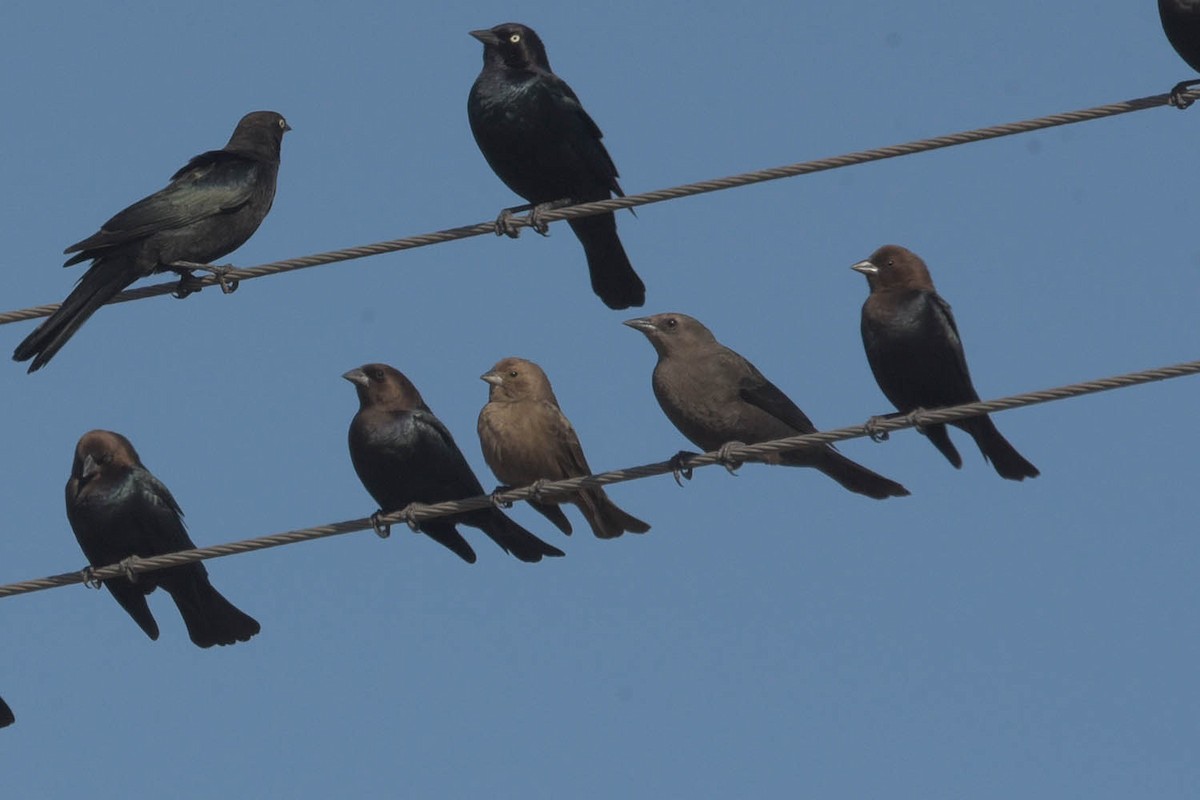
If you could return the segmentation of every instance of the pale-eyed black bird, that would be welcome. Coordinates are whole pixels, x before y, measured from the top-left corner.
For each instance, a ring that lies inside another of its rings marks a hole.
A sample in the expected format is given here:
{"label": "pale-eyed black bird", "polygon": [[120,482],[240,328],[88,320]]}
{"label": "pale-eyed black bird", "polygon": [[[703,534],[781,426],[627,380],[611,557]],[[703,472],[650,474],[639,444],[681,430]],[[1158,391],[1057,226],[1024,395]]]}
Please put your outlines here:
{"label": "pale-eyed black bird", "polygon": [[257,229],[273,205],[282,137],[290,128],[282,116],[272,111],[257,111],[242,117],[225,148],[199,154],[173,175],[167,186],[125,209],[105,223],[99,232],[65,249],[64,253],[76,253],[64,263],[66,267],[89,259],[93,262],[63,303],[13,351],[16,362],[33,359],[29,373],[45,365],[96,310],[136,280],[158,272],[173,271],[181,275],[180,296],[189,291],[192,269],[206,269],[221,276],[222,268],[204,266],[241,246]]}
{"label": "pale-eyed black bird", "polygon": [[[500,361],[481,377],[489,386],[489,399],[480,412],[477,429],[485,461],[500,480],[509,487],[530,485],[542,480],[555,481],[592,474],[575,431],[561,410],[548,378],[538,365],[525,359],[510,357]],[[530,506],[545,516],[565,534],[571,534],[572,526],[558,503],[565,501],[577,505],[597,538],[616,538],[626,532],[645,533],[651,526],[619,508],[600,487],[588,489],[566,498],[541,501],[529,499]]]}
{"label": "pale-eyed black bird", "polygon": [[[789,398],[744,357],[719,343],[705,326],[692,317],[678,313],[664,313],[623,323],[644,333],[659,355],[652,377],[653,392],[666,415],[685,437],[706,451],[713,451],[732,441],[748,444],[816,432],[813,423]],[[908,489],[846,458],[829,445],[823,444],[766,456],[767,463],[816,468],[853,492],[877,499],[910,495]]]}
{"label": "pale-eyed black bird", "polygon": [[[851,268],[865,275],[871,292],[862,307],[861,331],[868,362],[881,390],[899,411],[906,414],[919,409],[932,409],[980,401],[972,383],[957,327],[948,303],[936,292],[926,264],[917,255],[898,245],[885,245],[874,252],[868,260],[857,263]],[[972,435],[984,456],[1004,479],[1019,480],[1040,475],[1038,469],[1018,453],[1000,433],[988,416],[982,415],[950,423]],[[960,468],[963,462],[943,423],[920,429],[955,468]]]}
{"label": "pale-eyed black bird", "polygon": [[[574,91],[551,70],[543,43],[532,29],[516,23],[506,23],[487,30],[470,31],[470,35],[484,43],[483,68],[469,93],[468,114],[471,129],[482,154],[499,178],[512,190],[534,206],[532,214],[537,231],[545,233],[545,226],[536,222],[539,211],[562,202],[577,204],[624,196],[617,180],[618,172],[602,141],[601,131],[582,106]],[[585,249],[593,290],[609,308],[621,309],[644,304],[645,287],[632,267],[617,234],[615,217],[611,212],[567,221]],[[502,231],[510,209],[501,214],[497,228]]]}
{"label": "pale-eyed black bird", "polygon": [[7,727],[15,722],[15,717],[11,709],[1,697],[0,700],[0,728]]}
{"label": "pale-eyed black bird", "polygon": [[[117,433],[95,429],[83,435],[77,445],[69,481],[66,486],[66,512],[80,546],[92,567],[108,566],[133,557],[146,558],[194,548],[183,522],[181,509],[165,485],[146,469],[129,440]],[[160,586],[174,599],[192,642],[201,648],[247,641],[261,630],[258,622],[235,607],[211,585],[204,563],[197,562],[133,575],[134,581],[126,577],[104,579],[103,584],[152,641],[157,639],[160,632],[145,597]]]}
{"label": "pale-eyed black bird", "polygon": [[[1158,5],[1163,30],[1172,46],[1184,61],[1196,71],[1200,71],[1200,0],[1159,0]],[[1183,93],[1200,83],[1200,79],[1179,82],[1171,91],[1171,103],[1180,108],[1185,108],[1192,103],[1182,97]]]}
{"label": "pale-eyed black bird", "polygon": [[[432,504],[486,494],[446,427],[427,407],[415,386],[397,369],[384,364],[367,364],[342,375],[355,386],[360,406],[350,425],[348,440],[352,464],[363,485],[385,513],[401,510],[413,503]],[[525,562],[538,562],[545,556],[563,556],[563,552],[539,539],[494,507],[420,522],[417,528],[471,564],[477,559],[473,549],[455,528],[459,523],[480,529],[508,553]]]}

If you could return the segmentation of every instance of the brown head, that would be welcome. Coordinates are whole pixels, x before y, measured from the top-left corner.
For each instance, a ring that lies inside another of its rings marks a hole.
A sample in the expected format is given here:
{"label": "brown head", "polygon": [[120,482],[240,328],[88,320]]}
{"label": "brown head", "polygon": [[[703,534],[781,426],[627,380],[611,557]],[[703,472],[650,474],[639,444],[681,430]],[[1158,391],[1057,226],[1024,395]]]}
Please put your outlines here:
{"label": "brown head", "polygon": [[354,384],[360,403],[360,408],[379,407],[398,411],[413,410],[425,407],[422,397],[416,388],[406,376],[391,366],[379,363],[370,363],[347,372],[342,377]]}
{"label": "brown head", "polygon": [[284,117],[276,112],[270,111],[256,111],[247,114],[240,120],[224,150],[246,153],[264,158],[278,160],[280,153],[283,134],[291,129]]}
{"label": "brown head", "polygon": [[557,401],[548,378],[542,369],[534,362],[515,357],[509,357],[498,362],[480,378],[489,384],[489,402],[511,402],[529,400],[549,402],[557,406]]}
{"label": "brown head", "polygon": [[623,324],[640,331],[647,337],[661,358],[674,353],[694,348],[717,344],[715,337],[702,323],[690,316],[676,312],[669,312],[655,315],[627,320]]}
{"label": "brown head", "polygon": [[867,260],[855,264],[850,268],[865,275],[871,291],[902,290],[920,290],[935,291],[931,276],[925,262],[913,252],[901,246],[895,245],[885,245],[876,250]]}
{"label": "brown head", "polygon": [[92,430],[82,436],[76,446],[71,472],[71,479],[78,482],[82,486],[98,476],[135,468],[144,468],[135,449],[126,437],[118,433],[105,430]]}
{"label": "brown head", "polygon": [[498,25],[490,29],[470,31],[470,35],[484,44],[484,63],[498,63],[513,69],[525,70],[536,66],[550,72],[550,67],[544,45],[536,33],[531,29],[521,24],[511,22]]}

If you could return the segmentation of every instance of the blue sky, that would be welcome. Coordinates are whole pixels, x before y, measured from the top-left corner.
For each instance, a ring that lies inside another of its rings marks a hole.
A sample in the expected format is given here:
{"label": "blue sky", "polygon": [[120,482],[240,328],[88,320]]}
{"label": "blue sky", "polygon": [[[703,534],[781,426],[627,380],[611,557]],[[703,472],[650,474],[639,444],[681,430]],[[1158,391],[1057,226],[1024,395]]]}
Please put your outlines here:
{"label": "blue sky", "polygon": [[[667,476],[613,488],[614,500],[655,527],[648,535],[598,542],[581,522],[568,540],[526,507],[512,515],[569,555],[541,565],[521,565],[469,530],[480,563],[469,567],[423,537],[366,533],[208,562],[214,584],[264,626],[252,643],[202,652],[191,644],[168,597],[150,598],[163,635],[150,643],[107,595],[75,586],[0,602],[0,690],[19,720],[0,734],[5,793],[49,797],[177,796],[652,797],[1190,797],[1197,784],[1197,577],[1195,378],[999,414],[998,427],[1043,473],[1022,485],[1000,480],[963,435],[954,435],[967,463],[956,472],[916,433],[844,444],[842,452],[908,486],[913,497],[874,503],[813,472],[747,464],[737,478],[709,468],[680,490]],[[471,139],[464,104],[482,58],[468,30],[514,19],[531,25],[601,128],[629,193],[1162,92],[1191,73],[1164,41],[1153,2],[1041,3],[652,4],[291,2],[85,4],[8,0],[0,14],[0,194],[6,262],[0,277],[3,310],[61,300],[82,269],[60,270],[61,250],[164,181],[193,154],[222,145],[244,112],[273,108],[289,118],[275,208],[257,234],[229,260],[242,266],[487,220],[517,200],[489,170]],[[579,244],[560,222],[548,238],[476,239],[250,282],[231,297],[161,298],[102,309],[44,371],[29,377],[13,363],[0,370],[5,398],[0,584],[82,567],[61,495],[77,437],[97,426],[124,432],[184,507],[194,540],[204,545],[366,515],[376,508],[352,472],[344,438],[357,401],[341,373],[366,361],[388,361],[410,376],[490,487],[473,428],[487,388],[477,377],[504,355],[527,356],[543,365],[596,470],[662,460],[686,445],[651,395],[652,348],[590,293]],[[979,392],[989,398],[1196,358],[1197,276],[1195,146],[1200,110],[1165,109],[657,205],[618,218],[623,242],[647,286],[646,312],[692,313],[789,393],[820,427],[842,427],[891,410],[869,373],[857,328],[866,282],[848,267],[890,241],[921,253],[956,313]],[[34,323],[0,327],[0,346],[13,348]]]}

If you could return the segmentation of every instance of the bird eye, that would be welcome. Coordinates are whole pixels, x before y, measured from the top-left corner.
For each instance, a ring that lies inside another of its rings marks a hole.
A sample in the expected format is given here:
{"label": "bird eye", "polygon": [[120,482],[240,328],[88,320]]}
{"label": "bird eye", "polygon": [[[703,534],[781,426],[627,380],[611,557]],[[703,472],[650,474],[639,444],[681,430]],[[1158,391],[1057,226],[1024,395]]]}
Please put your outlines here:
{"label": "bird eye", "polygon": [[509,377],[514,378],[518,377],[518,372],[515,370],[510,370],[508,374],[509,374]]}
{"label": "bird eye", "polygon": [[889,258],[887,262],[887,266],[889,267],[893,267],[894,265],[894,260]]}
{"label": "bird eye", "polygon": [[376,369],[370,372],[369,376],[371,380],[376,381],[381,381],[383,378],[382,370]]}
{"label": "bird eye", "polygon": [[674,328],[677,324],[677,320],[674,318],[669,318],[665,321],[668,328]]}
{"label": "bird eye", "polygon": [[521,35],[513,33],[509,38],[510,43],[517,44],[521,39]]}
{"label": "bird eye", "polygon": [[286,120],[281,117],[278,121],[278,125],[281,129],[286,127]]}

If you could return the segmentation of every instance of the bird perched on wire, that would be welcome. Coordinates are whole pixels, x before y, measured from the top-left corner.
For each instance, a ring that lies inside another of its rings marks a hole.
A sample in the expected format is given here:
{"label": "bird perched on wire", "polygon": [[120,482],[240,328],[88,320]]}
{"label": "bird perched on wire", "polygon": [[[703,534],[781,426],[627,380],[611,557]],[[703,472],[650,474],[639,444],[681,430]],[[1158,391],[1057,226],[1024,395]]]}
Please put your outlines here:
{"label": "bird perched on wire", "polygon": [[15,717],[11,709],[1,697],[0,700],[0,728],[7,727],[15,722]]}
{"label": "bird perched on wire", "polygon": [[[117,564],[133,557],[147,558],[195,548],[184,526],[181,509],[167,487],[145,468],[130,441],[119,433],[95,429],[83,435],[77,445],[66,491],[66,514],[81,548],[93,568]],[[116,600],[152,640],[157,640],[160,631],[145,598],[158,587],[163,589],[174,599],[192,642],[201,648],[245,642],[261,631],[258,622],[234,606],[211,585],[205,565],[195,562],[101,581]]]}
{"label": "bird perched on wire", "polygon": [[[957,326],[949,305],[936,291],[926,264],[916,254],[898,245],[885,245],[874,252],[870,258],[851,267],[867,277],[870,293],[862,308],[861,331],[868,362],[880,388],[901,413],[979,402],[979,397],[972,383]],[[969,433],[1000,476],[1017,481],[1038,476],[1040,472],[1004,438],[986,414],[950,423]],[[924,426],[920,429],[955,468],[960,468],[963,462],[943,423]]]}
{"label": "bird perched on wire", "polygon": [[166,187],[132,205],[107,221],[98,232],[63,251],[76,254],[64,263],[66,267],[89,259],[93,262],[63,303],[14,350],[14,361],[32,360],[29,373],[44,366],[97,309],[138,279],[158,272],[173,271],[182,275],[177,297],[196,291],[192,270],[200,269],[215,273],[224,291],[233,291],[220,269],[207,264],[237,249],[255,232],[271,208],[275,193],[282,137],[290,128],[283,116],[271,111],[256,111],[242,117],[224,148],[199,154],[175,173]]}
{"label": "bird perched on wire", "polygon": [[[479,414],[477,429],[485,461],[500,480],[511,487],[584,476],[592,474],[574,428],[562,412],[548,378],[538,365],[525,359],[510,357],[498,362],[480,378],[489,384],[489,398]],[[563,499],[577,506],[597,538],[617,538],[625,532],[645,533],[651,526],[619,508],[600,487],[586,489]],[[528,499],[529,504],[569,536],[572,526],[556,500]]]}
{"label": "bird perched on wire", "polygon": [[[414,503],[433,504],[486,494],[446,427],[427,407],[417,389],[405,375],[389,365],[374,363],[347,372],[342,377],[354,384],[361,405],[350,425],[348,440],[351,459],[356,473],[383,513],[399,511]],[[563,552],[539,539],[493,506],[420,522],[416,528],[470,563],[476,562],[475,552],[455,527],[460,523],[482,530],[505,551],[525,562],[538,562],[545,556],[563,556]]]}
{"label": "bird perched on wire", "polygon": [[[1182,59],[1196,71],[1200,71],[1200,0],[1159,0],[1158,5],[1161,23],[1168,40]],[[1200,84],[1200,79],[1179,82],[1171,91],[1171,104],[1182,109],[1190,105],[1193,101],[1182,96],[1193,87]]]}
{"label": "bird perched on wire", "polygon": [[[518,23],[507,23],[488,29],[469,32],[484,45],[482,69],[468,96],[468,116],[473,135],[488,164],[509,188],[532,204],[531,225],[542,234],[547,230],[539,215],[549,208],[596,201],[624,195],[618,183],[618,172],[601,139],[603,135],[568,84],[552,72],[543,42],[533,30]],[[643,305],[646,291],[618,238],[614,213],[607,213],[567,220],[584,249],[594,291],[609,308],[620,309]],[[497,221],[497,232],[516,237],[518,231],[509,225],[509,215],[528,206],[504,210]]]}
{"label": "bird perched on wire", "polygon": [[[718,342],[710,330],[697,320],[681,313],[666,313],[628,320],[624,324],[644,333],[659,356],[652,377],[653,392],[667,417],[690,441],[707,451],[717,451],[729,443],[753,444],[817,431],[811,420],[788,397],[745,358]],[[765,456],[766,463],[816,468],[852,492],[878,499],[910,495],[908,489],[846,458],[826,443]]]}

